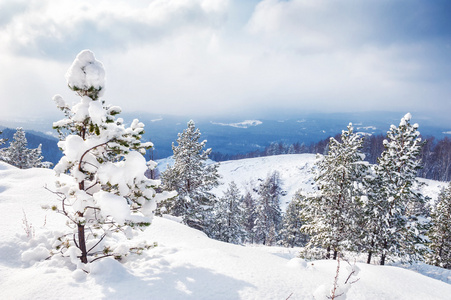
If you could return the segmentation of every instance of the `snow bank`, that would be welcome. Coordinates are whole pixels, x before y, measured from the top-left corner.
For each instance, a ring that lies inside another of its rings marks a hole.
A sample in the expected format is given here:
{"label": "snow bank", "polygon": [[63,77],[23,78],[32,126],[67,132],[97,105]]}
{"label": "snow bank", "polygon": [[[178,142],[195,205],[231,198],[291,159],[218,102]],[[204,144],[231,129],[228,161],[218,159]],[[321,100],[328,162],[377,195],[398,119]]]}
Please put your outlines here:
{"label": "snow bank", "polygon": [[[134,237],[133,242],[142,243],[159,243],[156,247],[139,254],[131,254],[119,262],[110,258],[99,260],[89,266],[77,266],[69,262],[69,258],[55,257],[45,260],[52,236],[56,236],[66,220],[61,215],[41,209],[41,204],[51,205],[56,202],[57,196],[43,188],[46,184],[51,190],[54,180],[53,170],[41,169],[20,170],[0,164],[0,210],[5,212],[0,219],[0,292],[2,299],[81,299],[288,299],[312,299],[315,294],[319,300],[332,288],[337,266],[335,261],[318,261],[308,262],[295,257],[298,249],[274,247],[248,247],[229,244],[209,239],[203,233],[168,219],[156,218],[148,229]],[[435,276],[449,281],[449,271],[425,265],[413,267],[414,271],[396,266],[378,266],[357,263],[360,279],[347,290],[347,299],[448,299],[451,292],[451,284],[422,275],[418,272]],[[29,225],[35,229],[35,233],[28,237],[23,227],[24,211]],[[339,284],[348,275],[346,265],[343,261]],[[121,246],[133,241],[118,240],[118,253]],[[86,274],[81,267],[91,272]],[[298,178],[298,183],[305,179]]]}

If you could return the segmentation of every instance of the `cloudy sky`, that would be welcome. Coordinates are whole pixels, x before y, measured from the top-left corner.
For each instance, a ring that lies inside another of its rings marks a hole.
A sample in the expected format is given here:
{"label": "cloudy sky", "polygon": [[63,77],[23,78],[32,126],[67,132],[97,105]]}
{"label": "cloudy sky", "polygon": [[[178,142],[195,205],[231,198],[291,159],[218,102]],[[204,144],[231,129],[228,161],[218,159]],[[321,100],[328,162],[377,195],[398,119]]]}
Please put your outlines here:
{"label": "cloudy sky", "polygon": [[62,94],[69,103],[77,100],[67,87],[64,75],[78,52],[90,48],[104,64],[107,76],[106,101],[122,107],[124,112],[143,111],[160,114],[230,115],[235,114],[263,115],[273,112],[285,113],[374,111],[426,112],[431,118],[448,120],[451,110],[451,2],[447,0],[328,0],[133,0],[66,1],[50,0],[0,0],[0,82],[1,100],[0,119],[31,118],[59,113],[51,100],[53,94]]}

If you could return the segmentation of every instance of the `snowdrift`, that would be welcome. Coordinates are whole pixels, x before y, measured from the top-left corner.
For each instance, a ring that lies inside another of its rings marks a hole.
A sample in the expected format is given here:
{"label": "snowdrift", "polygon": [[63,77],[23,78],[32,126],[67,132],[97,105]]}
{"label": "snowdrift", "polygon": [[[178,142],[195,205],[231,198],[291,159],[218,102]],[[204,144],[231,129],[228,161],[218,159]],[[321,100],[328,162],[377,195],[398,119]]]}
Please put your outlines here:
{"label": "snowdrift", "polygon": [[[54,233],[64,229],[65,219],[55,213],[41,209],[41,205],[56,203],[56,196],[43,187],[51,189],[55,180],[52,170],[40,169],[20,170],[0,162],[0,211],[3,212],[0,222],[0,299],[7,299],[225,299],[294,299],[324,299],[333,282],[337,266],[336,261],[320,261],[308,262],[295,257],[296,252],[291,249],[278,248],[239,246],[212,240],[200,232],[168,219],[155,218],[150,228],[134,237],[137,242],[144,240],[158,245],[140,255],[134,254],[119,262],[109,258],[96,261],[86,268],[90,272],[86,273],[65,258],[53,257],[47,260],[49,239]],[[417,272],[396,266],[380,266],[357,263],[359,280],[348,289],[345,299],[448,299],[451,291],[451,271],[423,265],[418,271],[440,277],[442,281],[425,276]],[[346,263],[341,262],[339,285],[343,283],[348,274]]]}

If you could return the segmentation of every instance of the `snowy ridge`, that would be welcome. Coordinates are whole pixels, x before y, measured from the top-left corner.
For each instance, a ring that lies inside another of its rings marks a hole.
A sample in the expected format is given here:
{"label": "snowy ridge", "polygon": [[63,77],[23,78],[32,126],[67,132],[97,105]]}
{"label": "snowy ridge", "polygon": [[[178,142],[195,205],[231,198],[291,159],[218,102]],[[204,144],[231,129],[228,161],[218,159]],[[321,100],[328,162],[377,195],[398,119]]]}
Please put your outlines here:
{"label": "snowy ridge", "polygon": [[[271,172],[275,171],[279,172],[284,194],[281,198],[281,207],[283,212],[294,195],[300,188],[305,192],[311,192],[315,189],[313,169],[316,161],[316,154],[288,154],[282,155],[262,157],[221,162],[218,170],[221,177],[220,181],[222,185],[212,191],[218,196],[222,196],[223,192],[227,189],[229,182],[234,181],[243,193],[250,191],[259,184],[260,181],[265,179]],[[426,183],[422,190],[423,194],[435,201],[440,190],[446,186],[447,183],[419,178],[420,181]]]}
{"label": "snowy ridge", "polygon": [[272,172],[278,171],[281,178],[283,195],[281,198],[281,207],[283,211],[291,200],[296,191],[300,189],[306,192],[311,192],[314,188],[314,183],[313,179],[314,175],[312,171],[317,156],[313,154],[291,154],[287,155],[283,155],[244,159],[240,160],[221,162],[219,168],[219,173],[222,177],[220,181],[222,185],[212,191],[217,195],[222,196],[222,192],[226,190],[230,182],[234,181],[243,193],[250,191],[254,188]]}
{"label": "snowy ridge", "polygon": [[[46,169],[33,169],[21,170],[0,162],[0,210],[6,213],[0,219],[0,293],[2,299],[34,299],[38,296],[42,299],[197,299],[288,299],[311,299],[326,299],[325,294],[332,285],[337,266],[335,261],[321,261],[307,262],[294,256],[298,253],[293,249],[270,247],[246,247],[229,244],[209,239],[203,233],[167,219],[155,218],[150,228],[140,233],[131,241],[117,241],[122,243],[145,241],[149,243],[157,242],[158,246],[139,255],[133,254],[118,262],[110,258],[101,259],[86,267],[91,272],[87,274],[70,262],[69,258],[53,257],[47,261],[49,243],[54,232],[59,231],[66,221],[64,217],[53,212],[41,209],[41,205],[49,205],[56,202],[56,196],[43,187],[52,189],[55,179],[53,171]],[[358,263],[360,280],[351,286],[346,295],[348,299],[447,299],[451,293],[451,271],[420,264],[413,267],[417,272],[394,266],[379,266]],[[243,169],[250,168],[251,164],[268,164],[272,158],[258,161],[244,161]],[[293,163],[292,159],[280,157],[276,159],[281,165]],[[24,229],[24,220],[33,228],[28,238]],[[347,277],[346,264],[342,262],[341,282]],[[238,167],[232,163],[223,165],[223,176],[226,169]],[[298,159],[312,162],[314,158],[301,155]],[[443,281],[426,277],[418,272],[439,278]],[[238,178],[238,168],[233,174]],[[262,168],[261,174],[267,174]]]}

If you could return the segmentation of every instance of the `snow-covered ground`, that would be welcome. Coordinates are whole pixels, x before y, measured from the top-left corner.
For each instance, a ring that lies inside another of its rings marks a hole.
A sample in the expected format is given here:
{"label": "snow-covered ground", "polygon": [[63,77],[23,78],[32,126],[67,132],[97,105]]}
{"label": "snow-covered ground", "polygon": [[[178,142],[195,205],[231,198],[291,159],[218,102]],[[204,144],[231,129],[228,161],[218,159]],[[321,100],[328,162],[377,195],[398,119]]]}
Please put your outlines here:
{"label": "snow-covered ground", "polygon": [[[337,265],[336,261],[320,261],[308,262],[295,257],[298,251],[277,247],[251,246],[238,246],[209,239],[203,233],[167,219],[155,218],[150,228],[135,237],[136,242],[144,240],[150,243],[157,242],[158,246],[139,255],[132,255],[120,262],[107,258],[91,263],[89,275],[78,268],[67,258],[54,257],[48,260],[48,241],[53,232],[64,230],[65,218],[53,212],[41,209],[41,205],[56,203],[56,196],[43,187],[47,185],[51,189],[55,180],[52,170],[40,169],[20,170],[0,162],[0,229],[0,299],[204,299],[288,299],[326,299],[327,290],[332,287]],[[360,271],[355,278],[361,278],[347,290],[346,299],[448,299],[451,294],[451,271],[420,264],[412,266],[412,270],[396,266],[381,266],[356,263]],[[346,263],[341,263],[339,283],[342,285],[348,274]],[[222,165],[221,174],[228,168],[236,173],[229,178],[238,178],[238,170],[231,163]],[[265,177],[268,171],[258,169],[259,165],[255,165],[255,175]],[[23,224],[26,219],[31,230],[28,238]],[[313,162],[312,158],[299,156],[299,160],[305,159]],[[245,161],[245,166],[250,168],[251,162]],[[304,182],[305,178],[298,178],[298,182]],[[440,280],[423,275],[427,274]]]}
{"label": "snow-covered ground", "polygon": [[271,173],[275,171],[279,173],[282,186],[283,195],[281,198],[281,206],[283,211],[297,190],[301,189],[307,192],[312,192],[314,185],[312,169],[316,160],[316,155],[312,154],[292,154],[290,155],[282,155],[253,158],[231,161],[221,162],[218,170],[221,176],[221,181],[222,185],[215,189],[214,193],[220,196],[226,191],[230,182],[234,181],[243,193],[257,187]]}

